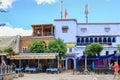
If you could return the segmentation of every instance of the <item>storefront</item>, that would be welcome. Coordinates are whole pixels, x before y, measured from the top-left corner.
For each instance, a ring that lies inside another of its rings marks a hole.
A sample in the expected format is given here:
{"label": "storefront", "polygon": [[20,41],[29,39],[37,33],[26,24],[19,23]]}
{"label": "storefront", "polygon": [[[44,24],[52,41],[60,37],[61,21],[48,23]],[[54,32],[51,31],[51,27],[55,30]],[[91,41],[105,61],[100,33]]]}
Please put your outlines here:
{"label": "storefront", "polygon": [[21,54],[13,56],[9,56],[9,57],[12,62],[16,61],[16,63],[18,66],[16,67],[20,68],[24,68],[27,66],[34,68],[32,67],[38,67],[38,65],[41,65],[43,69],[44,67],[48,68],[50,67],[53,68],[51,67],[59,68],[59,58],[58,53],[21,53]]}

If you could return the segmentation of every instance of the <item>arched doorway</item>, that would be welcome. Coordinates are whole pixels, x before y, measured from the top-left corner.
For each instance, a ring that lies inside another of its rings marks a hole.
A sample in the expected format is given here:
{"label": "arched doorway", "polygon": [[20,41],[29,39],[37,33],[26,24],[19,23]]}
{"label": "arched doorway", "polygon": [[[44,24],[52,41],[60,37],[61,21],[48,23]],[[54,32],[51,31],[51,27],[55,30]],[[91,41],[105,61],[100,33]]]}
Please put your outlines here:
{"label": "arched doorway", "polygon": [[68,70],[70,70],[74,68],[74,63],[73,59],[68,59]]}
{"label": "arched doorway", "polygon": [[93,43],[93,38],[91,36],[90,41],[90,43]]}
{"label": "arched doorway", "polygon": [[66,57],[65,62],[65,69],[68,70],[72,69],[76,70],[76,61],[75,57]]}

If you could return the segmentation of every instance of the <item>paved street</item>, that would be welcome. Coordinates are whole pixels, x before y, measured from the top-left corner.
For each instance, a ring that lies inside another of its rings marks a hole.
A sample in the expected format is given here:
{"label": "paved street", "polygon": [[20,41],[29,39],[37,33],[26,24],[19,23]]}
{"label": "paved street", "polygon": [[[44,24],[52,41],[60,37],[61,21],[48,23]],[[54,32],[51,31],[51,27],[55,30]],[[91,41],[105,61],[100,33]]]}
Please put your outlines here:
{"label": "paved street", "polygon": [[76,74],[74,74],[74,76],[72,72],[65,72],[63,73],[58,74],[44,73],[28,73],[24,74],[24,77],[20,77],[13,79],[16,80],[114,80],[113,77],[113,75],[106,75],[100,74],[102,75],[94,74],[93,73],[89,75],[78,74],[80,75]]}

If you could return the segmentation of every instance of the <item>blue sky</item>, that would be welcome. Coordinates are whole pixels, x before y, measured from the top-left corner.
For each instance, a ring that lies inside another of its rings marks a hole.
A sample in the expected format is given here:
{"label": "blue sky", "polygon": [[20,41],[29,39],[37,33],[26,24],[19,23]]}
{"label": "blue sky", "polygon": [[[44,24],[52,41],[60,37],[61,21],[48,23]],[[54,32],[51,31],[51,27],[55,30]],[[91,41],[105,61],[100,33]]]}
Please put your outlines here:
{"label": "blue sky", "polygon": [[[0,8],[5,10],[8,12],[4,13],[0,12],[0,23],[5,23],[9,25],[9,27],[16,28],[21,28],[27,30],[33,29],[31,27],[32,24],[40,24],[53,23],[54,19],[59,19],[60,17],[60,1],[58,0],[0,0],[1,3]],[[67,9],[67,14],[68,12],[67,19],[72,18],[78,19],[77,20],[77,22],[80,23],[85,23],[85,17],[84,12],[85,4],[88,4],[89,13],[88,16],[89,17],[88,22],[92,22],[94,23],[99,22],[97,23],[106,22],[120,22],[120,9],[119,11],[120,5],[119,6],[120,0],[63,0],[63,16],[64,14],[65,9]]]}

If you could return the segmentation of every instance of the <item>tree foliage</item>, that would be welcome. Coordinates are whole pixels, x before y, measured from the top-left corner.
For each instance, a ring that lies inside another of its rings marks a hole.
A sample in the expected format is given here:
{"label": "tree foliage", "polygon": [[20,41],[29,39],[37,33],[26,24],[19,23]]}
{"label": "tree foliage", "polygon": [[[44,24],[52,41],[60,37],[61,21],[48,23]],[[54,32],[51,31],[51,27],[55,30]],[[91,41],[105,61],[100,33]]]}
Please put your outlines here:
{"label": "tree foliage", "polygon": [[117,49],[120,53],[120,44],[117,45]]}
{"label": "tree foliage", "polygon": [[67,52],[66,45],[62,39],[58,38],[57,39],[50,41],[49,40],[48,47],[48,51],[52,53],[59,53],[59,55],[60,59],[65,57],[66,55],[66,50]]}
{"label": "tree foliage", "polygon": [[4,51],[0,50],[0,54],[1,53]]}
{"label": "tree foliage", "polygon": [[92,43],[88,45],[87,45],[85,49],[86,53],[87,51],[89,55],[94,56],[99,53],[103,50],[103,46],[101,44],[97,43]]}
{"label": "tree foliage", "polygon": [[16,54],[11,46],[10,48],[3,49],[5,50],[3,51],[9,54],[7,55],[15,55]]}
{"label": "tree foliage", "polygon": [[45,51],[45,45],[44,41],[40,40],[36,40],[34,41],[30,44],[28,48],[29,50],[29,52],[34,53],[44,53]]}

